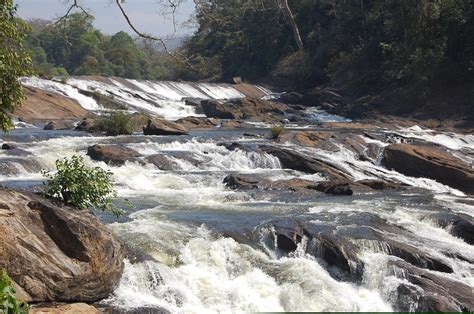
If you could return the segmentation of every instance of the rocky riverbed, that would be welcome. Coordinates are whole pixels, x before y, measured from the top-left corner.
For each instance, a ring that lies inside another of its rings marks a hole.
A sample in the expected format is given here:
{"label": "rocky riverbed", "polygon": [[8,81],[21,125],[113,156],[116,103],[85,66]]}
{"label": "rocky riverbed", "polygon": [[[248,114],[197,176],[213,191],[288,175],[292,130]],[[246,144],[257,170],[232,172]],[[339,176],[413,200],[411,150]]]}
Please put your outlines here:
{"label": "rocky riverbed", "polygon": [[[135,208],[118,220],[101,213],[94,213],[107,226],[103,227],[91,213],[56,206],[29,192],[5,189],[1,191],[3,207],[0,222],[23,233],[8,232],[18,241],[5,248],[21,257],[7,265],[24,296],[34,301],[95,301],[95,307],[127,311],[214,312],[231,311],[474,311],[474,197],[474,135],[453,129],[433,130],[418,121],[383,118],[373,121],[350,121],[294,101],[276,102],[259,99],[241,98],[237,100],[179,100],[196,115],[166,121],[154,117],[143,131],[130,136],[109,137],[81,130],[44,130],[40,127],[18,129],[2,137],[5,148],[0,155],[0,180],[10,188],[39,192],[42,183],[41,168],[53,169],[56,159],[77,154],[84,156],[87,164],[111,170],[120,196],[130,199]],[[275,139],[269,139],[269,127],[274,123],[286,124],[284,132]],[[34,259],[44,263],[30,274],[26,269]],[[90,266],[101,275],[89,281]],[[125,98],[125,81],[121,91],[110,90]],[[58,237],[56,225],[60,225],[61,232],[69,237]],[[91,234],[102,241],[90,241]],[[77,229],[77,224],[89,226]]]}

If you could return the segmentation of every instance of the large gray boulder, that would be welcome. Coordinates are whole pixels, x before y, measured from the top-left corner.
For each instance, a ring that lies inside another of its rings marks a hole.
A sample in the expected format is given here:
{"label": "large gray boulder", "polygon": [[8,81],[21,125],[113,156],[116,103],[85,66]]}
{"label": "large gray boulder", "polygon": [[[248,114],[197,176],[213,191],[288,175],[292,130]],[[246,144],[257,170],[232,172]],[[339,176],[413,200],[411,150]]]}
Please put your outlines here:
{"label": "large gray boulder", "polygon": [[35,194],[2,188],[0,194],[0,269],[6,269],[13,281],[19,298],[31,302],[49,302],[53,301],[66,302],[92,302],[107,297],[119,282],[123,269],[124,252],[120,243],[111,231],[99,221],[95,215],[88,210],[81,210],[66,206],[57,205],[46,199]]}

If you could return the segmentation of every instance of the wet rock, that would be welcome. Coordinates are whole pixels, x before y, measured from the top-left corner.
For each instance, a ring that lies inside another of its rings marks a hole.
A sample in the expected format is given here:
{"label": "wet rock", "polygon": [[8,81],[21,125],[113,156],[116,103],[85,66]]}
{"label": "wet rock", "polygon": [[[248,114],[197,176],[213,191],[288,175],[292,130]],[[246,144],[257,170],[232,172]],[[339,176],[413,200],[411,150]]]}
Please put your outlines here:
{"label": "wet rock", "polygon": [[470,194],[474,194],[474,170],[467,164],[463,161],[453,156],[441,148],[427,145],[401,144],[394,144],[385,148],[384,153],[384,162],[387,168],[395,170],[409,176],[430,178]]}
{"label": "wet rock", "polygon": [[216,144],[218,146],[222,146],[226,148],[227,150],[232,151],[239,149],[239,150],[249,152],[254,151],[258,151],[258,149],[257,148],[253,148],[248,145],[246,145],[236,142],[221,142]]}
{"label": "wet rock", "polygon": [[143,129],[144,135],[187,135],[188,131],[186,128],[179,124],[163,119],[157,118],[149,119],[147,125]]}
{"label": "wet rock", "polygon": [[284,103],[289,104],[301,104],[303,101],[303,97],[305,97],[301,94],[296,92],[287,92],[289,93],[285,93],[280,96],[280,100]]}
{"label": "wet rock", "polygon": [[2,175],[11,176],[25,174],[25,172],[33,173],[41,171],[43,167],[38,161],[33,158],[17,157],[10,157],[6,158],[2,158],[0,165],[0,174]]}
{"label": "wet rock", "polygon": [[209,118],[197,117],[188,117],[180,119],[179,119],[174,122],[182,126],[187,129],[205,129],[212,128],[218,125],[218,120]]}
{"label": "wet rock", "polygon": [[70,130],[74,129],[74,125],[72,121],[68,121],[61,120],[57,121],[51,121],[45,125],[43,129],[46,130]]}
{"label": "wet rock", "polygon": [[6,268],[15,284],[19,296],[30,302],[70,301],[91,302],[107,297],[117,285],[122,274],[124,254],[121,244],[111,231],[100,222],[93,213],[87,210],[80,210],[66,206],[58,206],[36,194],[0,188],[0,202],[7,205],[9,209],[0,209],[0,269]]}
{"label": "wet rock", "polygon": [[358,184],[363,185],[369,187],[374,190],[398,189],[402,188],[401,184],[382,180],[372,179],[366,179],[364,180],[360,180],[355,182]]}
{"label": "wet rock", "polygon": [[124,146],[118,145],[101,145],[98,144],[88,147],[87,154],[92,159],[98,161],[103,161],[110,165],[118,166],[123,165],[127,161],[133,161],[137,157],[141,155],[138,152],[130,148]]}
{"label": "wet rock", "polygon": [[440,213],[436,213],[430,214],[421,219],[428,219],[436,221],[440,227],[447,229],[449,233],[464,240],[468,244],[474,245],[474,219],[467,215],[459,213],[445,212]]}
{"label": "wet rock", "polygon": [[152,163],[153,164],[158,168],[161,170],[170,171],[179,169],[179,165],[173,160],[168,156],[164,154],[155,154],[149,156],[145,158],[146,162]]}
{"label": "wet rock", "polygon": [[228,187],[232,189],[257,189],[262,181],[262,178],[258,177],[258,175],[250,174],[246,175],[229,175],[224,178],[223,183]]}
{"label": "wet rock", "polygon": [[11,150],[15,148],[15,146],[13,144],[5,143],[1,146],[2,151],[3,150]]}
{"label": "wet rock", "polygon": [[327,194],[336,195],[346,195],[348,196],[353,195],[354,192],[351,187],[349,183],[349,182],[341,180],[336,180],[332,181],[327,181],[321,182],[316,185],[311,187],[312,188],[319,191],[323,192]]}
{"label": "wet rock", "polygon": [[348,178],[349,176],[342,171],[336,168],[335,166],[328,164],[321,160],[319,160],[315,157],[304,155],[289,148],[278,147],[276,146],[262,145],[259,146],[261,150],[278,158],[283,167],[283,168],[296,170],[308,173],[321,173],[331,180],[335,179]]}
{"label": "wet rock", "polygon": [[207,117],[211,117],[223,119],[239,119],[257,121],[262,122],[275,123],[285,118],[284,113],[288,108],[285,104],[273,102],[261,99],[247,98],[240,99],[235,99],[223,103],[213,100],[207,100],[200,103]]}
{"label": "wet rock", "polygon": [[403,279],[411,284],[406,284],[402,283],[396,290],[396,306],[398,311],[435,312],[472,312],[474,309],[474,290],[469,286],[459,281],[454,280],[444,276],[440,276],[435,273],[424,270],[413,266],[401,260],[389,260],[387,267],[392,270],[393,275],[398,277],[403,273]]}
{"label": "wet rock", "polygon": [[228,105],[226,105],[222,104],[217,101],[213,100],[205,100],[201,102],[201,106],[205,115],[210,118],[229,119],[235,119],[237,116],[232,112],[236,109],[232,110],[231,110]]}
{"label": "wet rock", "polygon": [[75,130],[78,131],[94,132],[96,130],[95,125],[95,121],[92,119],[88,118],[84,118],[76,127]]}

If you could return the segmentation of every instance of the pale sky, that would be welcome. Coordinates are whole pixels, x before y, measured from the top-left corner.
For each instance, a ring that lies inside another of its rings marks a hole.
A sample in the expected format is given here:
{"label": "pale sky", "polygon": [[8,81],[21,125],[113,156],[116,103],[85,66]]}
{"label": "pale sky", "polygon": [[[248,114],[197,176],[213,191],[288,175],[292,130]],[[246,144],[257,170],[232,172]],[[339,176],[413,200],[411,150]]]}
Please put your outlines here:
{"label": "pale sky", "polygon": [[[163,16],[163,6],[159,4],[161,0],[127,0],[123,5],[128,15],[136,27],[141,31],[145,33],[157,36],[166,36],[173,33],[173,24],[171,15],[167,15]],[[119,9],[113,0],[80,0],[81,5],[85,8],[89,9],[91,14],[95,16],[95,20],[94,25],[103,32],[109,34],[113,34],[119,31],[125,31],[133,35],[133,32],[124,19]],[[68,0],[14,0],[14,3],[18,5],[18,15],[25,19],[35,18],[52,19],[64,15],[68,8]],[[179,24],[188,20],[194,11],[194,4],[192,0],[184,0],[176,15]],[[190,34],[193,30],[189,28],[180,27],[177,31],[176,37],[185,34]]]}

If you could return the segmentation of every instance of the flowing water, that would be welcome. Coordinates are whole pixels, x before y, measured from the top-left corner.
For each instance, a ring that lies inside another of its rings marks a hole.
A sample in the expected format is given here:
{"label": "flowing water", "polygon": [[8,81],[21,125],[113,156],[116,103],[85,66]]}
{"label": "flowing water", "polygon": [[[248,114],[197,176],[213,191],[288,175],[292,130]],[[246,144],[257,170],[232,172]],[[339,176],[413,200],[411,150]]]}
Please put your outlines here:
{"label": "flowing water", "polygon": [[[10,186],[35,189],[42,184],[41,169],[54,169],[55,160],[75,154],[83,155],[87,164],[111,170],[120,196],[131,201],[135,208],[118,220],[101,213],[97,213],[122,239],[130,253],[125,263],[124,274],[117,289],[103,304],[122,310],[142,308],[191,313],[216,312],[293,311],[390,311],[398,307],[395,296],[398,286],[407,281],[392,272],[387,264],[394,257],[383,247],[367,239],[358,254],[366,265],[361,282],[354,282],[340,275],[316,254],[311,254],[311,244],[303,239],[295,251],[287,255],[275,246],[273,229],[266,224],[271,221],[300,219],[325,227],[357,227],[367,214],[383,219],[391,226],[403,228],[407,233],[389,235],[399,241],[417,247],[424,252],[441,260],[453,269],[452,273],[442,275],[474,287],[474,248],[430,220],[421,219],[427,213],[447,210],[474,216],[474,200],[459,191],[429,179],[413,178],[383,168],[378,161],[360,161],[350,151],[341,146],[337,153],[282,144],[305,154],[314,154],[350,173],[357,179],[387,178],[409,185],[405,190],[339,197],[327,196],[300,198],[290,195],[260,191],[237,191],[227,188],[222,181],[230,173],[258,174],[271,180],[301,178],[319,181],[325,179],[319,174],[310,175],[282,168],[278,159],[265,153],[239,150],[229,151],[218,143],[227,141],[253,145],[270,142],[266,139],[245,138],[242,133],[267,134],[267,130],[258,128],[250,130],[229,130],[217,128],[206,131],[192,131],[189,136],[148,137],[139,135],[106,138],[70,131],[44,131],[32,128],[20,128],[3,137],[3,141],[14,144],[22,152],[14,155],[6,151],[0,152],[1,172],[0,183]],[[90,160],[86,153],[87,147],[98,143],[118,143],[137,150],[144,157],[158,153],[166,154],[174,162],[172,171],[163,171],[150,164],[127,162],[124,166],[116,167]],[[445,133],[438,135],[417,128],[401,130],[397,134],[443,143],[471,162],[474,151],[474,138]],[[215,96],[215,86],[202,85],[199,90],[176,83],[172,89],[160,93],[176,99],[167,116],[174,117],[191,112],[172,92],[176,89],[188,94],[203,93],[207,97],[222,98],[239,96],[227,89]],[[160,84],[132,82],[152,96]],[[98,108],[96,104],[76,96],[83,107]],[[382,142],[365,138],[366,144],[387,145]],[[89,82],[85,89],[98,82]],[[155,111],[166,110],[165,105]],[[52,82],[47,88],[56,88]],[[69,95],[74,92],[61,90]],[[73,81],[77,85],[86,83]]]}

